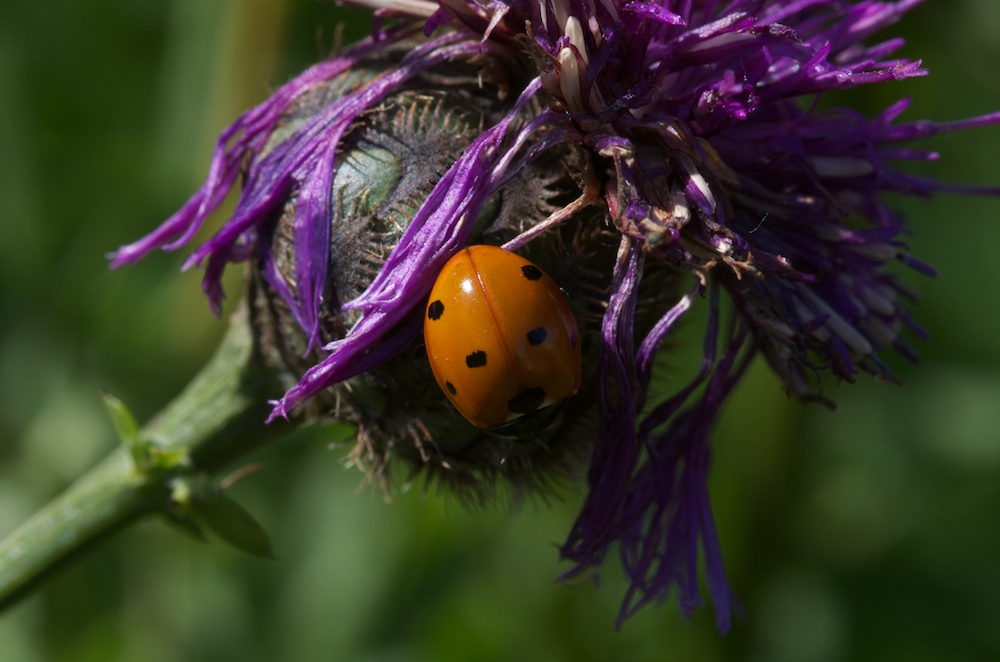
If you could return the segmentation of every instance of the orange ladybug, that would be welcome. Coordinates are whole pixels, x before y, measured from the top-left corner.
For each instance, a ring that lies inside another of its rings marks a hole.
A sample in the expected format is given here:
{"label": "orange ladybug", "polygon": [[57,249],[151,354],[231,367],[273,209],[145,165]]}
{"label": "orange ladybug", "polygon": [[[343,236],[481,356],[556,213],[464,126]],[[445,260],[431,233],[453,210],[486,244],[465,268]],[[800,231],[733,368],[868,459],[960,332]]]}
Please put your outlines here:
{"label": "orange ladybug", "polygon": [[553,280],[538,267],[522,257],[495,246],[477,245],[462,249],[447,262],[431,290],[424,322],[424,337],[431,368],[438,383],[454,406],[475,426],[505,436],[524,436],[547,425],[559,411],[557,405],[577,392],[581,378],[581,350],[577,324],[565,296]]}

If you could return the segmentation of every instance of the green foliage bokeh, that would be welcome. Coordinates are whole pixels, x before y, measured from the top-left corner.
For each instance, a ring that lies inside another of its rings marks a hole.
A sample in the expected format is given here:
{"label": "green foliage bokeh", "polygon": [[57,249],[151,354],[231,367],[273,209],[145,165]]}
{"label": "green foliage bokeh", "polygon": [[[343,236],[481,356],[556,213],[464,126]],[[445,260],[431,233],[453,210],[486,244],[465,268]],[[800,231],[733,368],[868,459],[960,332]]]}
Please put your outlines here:
{"label": "green foliage bokeh", "polygon": [[[326,448],[337,430],[307,429],[257,456],[268,468],[241,481],[231,493],[270,530],[278,561],[251,559],[219,543],[201,545],[152,519],[120,535],[0,618],[0,650],[5,661],[325,660],[699,660],[814,661],[905,659],[927,661],[1000,659],[1000,356],[996,248],[1000,243],[998,200],[944,194],[932,200],[894,199],[913,221],[912,252],[941,271],[937,279],[905,276],[924,298],[916,315],[932,333],[918,368],[892,358],[904,388],[869,382],[830,388],[837,412],[787,401],[765,366],[757,365],[730,404],[715,436],[714,504],[728,567],[744,613],[727,637],[718,636],[708,608],[685,620],[672,602],[645,610],[618,632],[612,627],[625,585],[615,559],[605,567],[602,587],[560,585],[557,549],[579,508],[580,494],[510,512],[469,513],[444,496],[411,489],[387,503]],[[214,137],[237,114],[330,48],[343,21],[346,42],[365,34],[367,13],[309,0],[55,0],[0,5],[0,444],[0,535],[5,535],[110,450],[115,441],[99,395],[106,389],[121,398],[144,420],[176,394],[210,354],[225,325],[208,313],[195,272],[179,273],[181,254],[158,254],[136,266],[110,273],[103,254],[146,233],[179,206],[203,178]],[[938,1],[918,7],[891,33],[907,38],[904,57],[923,58],[932,76],[853,92],[836,99],[873,115],[903,95],[914,98],[906,119],[950,120],[1000,110],[1000,83],[991,64],[1000,59],[1000,7],[991,0]],[[1000,185],[1000,127],[935,138],[942,160],[910,170],[952,181]],[[231,268],[229,307],[238,299],[240,272]]]}

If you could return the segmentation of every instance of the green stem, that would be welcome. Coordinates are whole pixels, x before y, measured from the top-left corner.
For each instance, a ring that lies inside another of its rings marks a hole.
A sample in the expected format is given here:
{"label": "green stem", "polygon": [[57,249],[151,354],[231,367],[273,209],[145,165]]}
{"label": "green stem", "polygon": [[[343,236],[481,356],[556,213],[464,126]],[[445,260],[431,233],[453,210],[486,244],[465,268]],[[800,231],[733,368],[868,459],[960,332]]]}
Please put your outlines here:
{"label": "green stem", "polygon": [[177,509],[173,491],[178,482],[189,478],[192,482],[220,469],[273,437],[261,425],[268,411],[267,397],[277,390],[256,358],[247,315],[239,312],[231,318],[230,327],[214,357],[173,402],[130,441],[132,448],[120,447],[0,544],[0,611],[29,594],[55,571],[104,539],[145,515]]}
{"label": "green stem", "polygon": [[29,594],[54,572],[76,556],[145,514],[153,511],[169,497],[166,490],[137,471],[127,450],[120,448],[48,505],[0,545],[0,609],[4,609]]}

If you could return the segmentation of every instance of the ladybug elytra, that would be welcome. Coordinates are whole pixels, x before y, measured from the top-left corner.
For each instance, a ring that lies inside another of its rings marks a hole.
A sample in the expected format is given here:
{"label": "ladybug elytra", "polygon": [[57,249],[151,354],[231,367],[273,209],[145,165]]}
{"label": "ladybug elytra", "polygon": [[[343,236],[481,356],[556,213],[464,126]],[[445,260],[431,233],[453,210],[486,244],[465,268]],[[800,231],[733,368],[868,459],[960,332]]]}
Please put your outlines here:
{"label": "ladybug elytra", "polygon": [[472,424],[495,433],[517,436],[543,428],[556,414],[558,405],[578,391],[581,377],[581,350],[577,324],[565,296],[553,280],[538,267],[522,257],[495,246],[477,245],[462,249],[445,264],[431,291],[424,321],[425,345],[434,377],[451,402]]}

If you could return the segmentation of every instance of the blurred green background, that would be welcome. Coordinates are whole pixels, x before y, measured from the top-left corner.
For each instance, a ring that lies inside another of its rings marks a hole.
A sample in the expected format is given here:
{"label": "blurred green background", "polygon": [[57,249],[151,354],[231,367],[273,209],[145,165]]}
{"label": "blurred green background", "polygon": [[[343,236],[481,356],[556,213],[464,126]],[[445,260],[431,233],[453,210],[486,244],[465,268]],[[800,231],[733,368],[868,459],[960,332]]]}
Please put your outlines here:
{"label": "blurred green background", "polygon": [[[414,489],[387,503],[326,449],[331,430],[305,430],[257,455],[268,469],[238,483],[233,493],[270,530],[279,561],[250,559],[218,542],[204,546],[154,520],[142,522],[58,576],[45,590],[0,617],[0,658],[13,661],[336,660],[783,660],[1000,660],[1000,368],[998,262],[1000,200],[946,195],[933,200],[897,200],[914,221],[913,253],[941,270],[937,280],[905,275],[924,297],[917,316],[933,333],[918,369],[892,358],[904,388],[867,382],[833,389],[837,412],[786,401],[775,378],[758,365],[735,396],[715,436],[714,504],[732,583],[744,604],[744,615],[726,638],[717,634],[709,608],[683,619],[673,602],[643,611],[617,633],[612,626],[625,587],[616,559],[605,566],[603,587],[560,585],[557,550],[580,504],[580,494],[510,512],[467,513],[454,501]],[[348,41],[366,33],[366,13],[312,0],[119,0],[12,2],[0,4],[0,378],[0,536],[9,532],[113,447],[113,435],[100,398],[101,389],[117,394],[144,420],[177,393],[211,353],[225,325],[211,316],[198,287],[199,273],[177,273],[183,254],[157,254],[137,266],[109,273],[103,254],[146,233],[177,208],[201,181],[216,133],[244,109],[330,48],[341,21]],[[993,0],[928,1],[890,32],[908,39],[903,56],[923,59],[933,75],[837,98],[872,114],[903,95],[915,98],[904,119],[950,120],[1000,110],[1000,5]],[[943,161],[911,170],[955,181],[1000,184],[1000,126],[932,140]],[[238,297],[239,268],[230,273],[230,308]]]}

